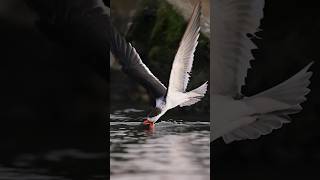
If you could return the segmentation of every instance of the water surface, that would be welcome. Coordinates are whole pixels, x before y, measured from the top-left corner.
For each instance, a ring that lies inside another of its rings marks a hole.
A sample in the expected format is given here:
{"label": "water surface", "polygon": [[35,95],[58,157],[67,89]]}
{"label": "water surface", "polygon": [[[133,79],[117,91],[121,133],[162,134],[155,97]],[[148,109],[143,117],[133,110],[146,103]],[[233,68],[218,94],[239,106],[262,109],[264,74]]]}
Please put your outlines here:
{"label": "water surface", "polygon": [[210,133],[209,122],[203,122],[204,117],[194,116],[183,117],[175,116],[170,119],[163,118],[161,122],[157,123],[154,131],[143,129],[141,125],[141,118],[145,114],[143,111],[135,109],[114,110],[110,115],[110,165],[111,179],[114,180],[167,180],[209,180],[210,168],[210,154],[209,141]]}

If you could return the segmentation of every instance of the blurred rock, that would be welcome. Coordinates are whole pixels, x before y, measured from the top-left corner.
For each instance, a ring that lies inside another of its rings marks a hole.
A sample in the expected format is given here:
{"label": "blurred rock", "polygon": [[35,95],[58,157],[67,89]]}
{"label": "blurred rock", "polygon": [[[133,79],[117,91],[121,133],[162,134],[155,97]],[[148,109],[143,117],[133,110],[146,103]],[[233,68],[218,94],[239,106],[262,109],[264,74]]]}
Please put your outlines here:
{"label": "blurred rock", "polygon": [[[193,11],[193,9],[195,5],[199,0],[167,0],[167,2],[168,2],[177,9],[177,12],[183,16],[186,21],[189,19]],[[209,0],[201,0],[202,2],[202,8],[201,27],[201,31],[205,36],[209,38],[210,36],[210,4]]]}

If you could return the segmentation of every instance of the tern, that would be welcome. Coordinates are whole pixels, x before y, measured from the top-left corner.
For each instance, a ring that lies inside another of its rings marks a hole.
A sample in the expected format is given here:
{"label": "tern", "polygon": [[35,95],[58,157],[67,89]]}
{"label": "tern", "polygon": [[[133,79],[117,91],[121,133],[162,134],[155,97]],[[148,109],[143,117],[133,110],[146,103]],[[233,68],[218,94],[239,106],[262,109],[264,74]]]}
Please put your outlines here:
{"label": "tern", "polygon": [[194,57],[194,53],[197,45],[200,32],[201,3],[199,1],[195,6],[192,14],[174,59],[171,70],[168,87],[167,89],[158,78],[154,76],[147,66],[143,62],[139,55],[133,46],[129,43],[112,27],[111,28],[110,49],[115,58],[118,59],[122,67],[123,72],[127,74],[127,75],[143,85],[152,95],[154,102],[154,106],[151,111],[144,120],[143,124],[148,127],[153,128],[156,121],[169,110],[178,106],[182,107],[192,105],[200,101],[204,97],[207,90],[208,82],[206,82],[194,90],[186,91],[191,73]]}
{"label": "tern", "polygon": [[278,85],[272,88],[252,96],[248,97],[242,94],[241,88],[245,83],[245,78],[250,67],[250,62],[253,58],[251,50],[257,48],[247,35],[248,33],[253,35],[257,32],[260,22],[263,17],[264,0],[213,0],[213,26],[211,26],[211,67],[210,83],[212,87],[210,90],[210,108],[211,116],[210,120],[211,138],[211,142],[222,137],[225,143],[230,143],[237,140],[254,139],[272,132],[272,130],[280,128],[284,124],[290,122],[290,114],[301,112],[302,108],[300,104],[306,100],[306,96],[310,91],[308,87],[312,73],[308,71],[312,63],[309,64],[299,72],[292,77]]}

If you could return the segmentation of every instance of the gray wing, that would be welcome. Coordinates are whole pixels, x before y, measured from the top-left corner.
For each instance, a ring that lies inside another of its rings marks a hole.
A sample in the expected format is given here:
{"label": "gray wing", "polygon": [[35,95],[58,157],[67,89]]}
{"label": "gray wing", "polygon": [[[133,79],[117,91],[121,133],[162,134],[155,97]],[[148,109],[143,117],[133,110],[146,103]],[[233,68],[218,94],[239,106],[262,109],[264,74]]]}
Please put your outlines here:
{"label": "gray wing", "polygon": [[173,63],[170,75],[168,90],[168,96],[172,95],[176,92],[185,92],[188,84],[193,63],[194,57],[194,53],[198,42],[200,27],[201,4],[199,0],[199,3],[195,7],[192,15],[189,21],[187,28],[181,41]]}
{"label": "gray wing", "polygon": [[167,90],[157,78],[153,76],[149,69],[144,65],[135,49],[120,36],[112,26],[110,21],[109,10],[104,4],[102,0],[25,0],[31,8],[35,10],[39,18],[37,23],[40,29],[53,39],[65,42],[66,38],[68,43],[72,43],[71,45],[76,47],[75,49],[80,53],[95,54],[99,59],[95,66],[105,73],[105,58],[99,58],[107,56],[106,50],[109,46],[115,56],[119,59],[124,71],[131,77],[135,79],[147,88],[155,97],[164,96]]}
{"label": "gray wing", "polygon": [[263,16],[264,0],[213,0],[213,10],[212,8],[213,16],[211,27],[211,35],[212,41],[211,45],[212,53],[211,65],[212,73],[211,83],[213,86],[212,90],[214,94],[233,96],[240,94],[242,85],[244,85],[247,72],[247,69],[251,67],[249,61],[253,59],[251,52],[251,50],[257,48],[254,44],[247,36],[247,34],[254,34],[257,30],[260,24],[260,20]]}
{"label": "gray wing", "polygon": [[136,51],[134,47],[123,38],[115,29],[111,24],[110,35],[110,49],[113,54],[119,61],[122,66],[122,69],[127,75],[135,80],[145,87],[153,96],[155,98],[157,98],[165,96],[167,90],[165,86],[162,84],[158,78],[154,76],[147,66],[143,63],[139,55]]}

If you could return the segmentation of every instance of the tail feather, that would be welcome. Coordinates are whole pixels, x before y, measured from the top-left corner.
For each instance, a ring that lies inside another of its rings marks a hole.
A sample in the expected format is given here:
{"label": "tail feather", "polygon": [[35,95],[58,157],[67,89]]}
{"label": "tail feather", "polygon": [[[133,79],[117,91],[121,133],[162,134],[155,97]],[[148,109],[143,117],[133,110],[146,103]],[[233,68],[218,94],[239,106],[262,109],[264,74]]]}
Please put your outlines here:
{"label": "tail feather", "polygon": [[256,113],[254,116],[258,119],[252,123],[237,129],[223,136],[224,141],[227,143],[238,140],[250,139],[254,139],[258,138],[262,135],[270,134],[273,130],[281,128],[283,124],[291,122],[289,115],[299,112],[303,109],[300,104],[306,100],[306,96],[310,91],[307,87],[309,86],[312,73],[307,71],[313,63],[310,63],[304,68],[302,70],[286,81],[270,89],[258,94],[251,97],[245,98],[244,101],[250,106],[256,108]]}
{"label": "tail feather", "polygon": [[206,94],[207,90],[208,82],[205,82],[204,84],[193,90],[186,93],[189,95],[189,100],[184,103],[180,105],[180,107],[193,105],[194,104],[200,101],[205,94]]}
{"label": "tail feather", "polygon": [[270,89],[251,97],[251,99],[259,97],[265,97],[278,100],[279,101],[289,104],[299,104],[307,99],[304,96],[310,92],[310,89],[306,88],[308,87],[310,83],[310,79],[312,75],[312,72],[307,72],[313,63],[314,62],[311,62],[304,68],[302,70],[286,81]]}

